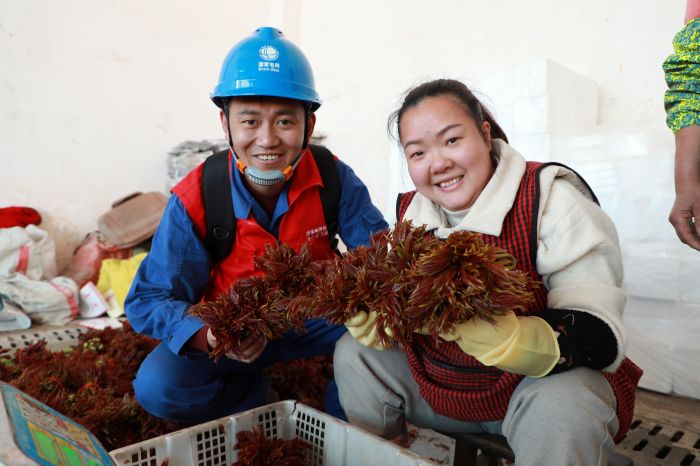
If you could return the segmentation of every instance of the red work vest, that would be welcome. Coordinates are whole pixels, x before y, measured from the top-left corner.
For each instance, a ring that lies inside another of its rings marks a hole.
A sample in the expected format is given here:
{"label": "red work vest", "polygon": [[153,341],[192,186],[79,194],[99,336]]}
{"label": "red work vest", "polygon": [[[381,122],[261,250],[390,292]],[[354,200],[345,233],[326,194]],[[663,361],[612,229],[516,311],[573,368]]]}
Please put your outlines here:
{"label": "red work vest", "polygon": [[[416,335],[415,344],[407,353],[408,363],[422,395],[435,412],[445,416],[470,422],[479,422],[501,420],[505,417],[511,395],[524,376],[502,371],[495,367],[486,366],[462,351],[455,342],[438,341],[426,336]],[[548,164],[528,162],[512,208],[505,218],[500,236],[480,234],[486,243],[506,250],[517,259],[518,269],[528,273],[532,279],[541,284],[543,278],[536,272],[537,232],[539,181],[540,169]],[[620,441],[630,428],[633,415],[635,391],[642,372],[633,362],[626,358],[615,373],[603,373],[612,387],[617,399],[617,414],[620,426],[615,440]],[[528,310],[531,314],[547,307],[547,290],[540,285],[534,293],[534,303],[530,305]],[[401,198],[398,207],[398,219],[402,218],[415,193],[404,193]]]}
{"label": "red work vest", "polygon": [[[254,267],[253,259],[263,253],[266,245],[279,241],[292,247],[298,252],[304,243],[309,243],[313,259],[318,260],[330,257],[333,253],[331,248],[319,193],[322,182],[321,176],[311,153],[308,148],[295,170],[289,190],[288,197],[289,210],[283,215],[280,225],[278,239],[259,225],[251,213],[246,220],[237,219],[235,223],[235,242],[228,257],[212,266],[209,283],[202,299],[211,301],[227,290],[236,279],[260,274]],[[200,238],[204,239],[206,232],[206,225],[201,183],[202,175],[202,163],[173,187],[172,191],[181,201],[191,219]],[[229,155],[229,170],[231,165],[231,155]]]}

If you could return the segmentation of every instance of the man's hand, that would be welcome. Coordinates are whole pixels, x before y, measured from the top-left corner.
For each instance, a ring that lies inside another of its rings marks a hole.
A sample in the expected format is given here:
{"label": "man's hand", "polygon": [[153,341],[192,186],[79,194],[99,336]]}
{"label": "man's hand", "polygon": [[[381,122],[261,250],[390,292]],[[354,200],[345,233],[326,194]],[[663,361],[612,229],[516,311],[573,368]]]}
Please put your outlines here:
{"label": "man's hand", "polygon": [[[263,353],[267,344],[267,340],[263,337],[258,338],[248,338],[242,341],[235,350],[226,353],[227,358],[246,363],[253,363]],[[216,347],[217,341],[210,328],[207,331],[207,342],[210,348]]]}
{"label": "man's hand", "polygon": [[700,126],[692,125],[683,128],[676,133],[675,186],[676,198],[668,219],[675,229],[680,241],[697,250],[700,250],[700,196]]}

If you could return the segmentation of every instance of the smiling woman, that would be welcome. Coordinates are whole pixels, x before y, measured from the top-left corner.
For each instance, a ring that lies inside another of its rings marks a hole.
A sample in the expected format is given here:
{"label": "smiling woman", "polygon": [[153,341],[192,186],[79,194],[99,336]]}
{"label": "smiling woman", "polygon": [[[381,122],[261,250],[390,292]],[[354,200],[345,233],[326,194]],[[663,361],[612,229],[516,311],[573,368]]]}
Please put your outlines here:
{"label": "smiling woman", "polygon": [[407,142],[403,144],[408,164],[409,173],[417,189],[432,201],[452,211],[464,210],[471,206],[489,181],[495,169],[495,165],[489,156],[492,146],[489,123],[485,121],[479,126],[464,112],[462,104],[453,97],[445,95],[425,99],[414,107],[407,109],[403,116],[400,133]]}
{"label": "smiling woman", "polygon": [[411,90],[406,95],[402,106],[389,117],[388,126],[390,135],[396,132],[408,162],[408,169],[415,186],[430,199],[442,205],[449,211],[461,211],[471,206],[492,175],[499,160],[498,147],[492,143],[493,139],[508,140],[504,132],[489,112],[466,86],[455,80],[434,80]]}
{"label": "smiling woman", "polygon": [[[389,118],[390,130],[395,125],[416,191],[399,195],[397,202],[397,220],[408,219],[443,240],[459,232],[475,232],[485,244],[503,249],[515,258],[514,267],[538,284],[523,316],[512,306],[490,320],[454,317],[453,330],[435,334],[420,330],[404,353],[394,349],[378,351],[357,335],[378,333],[378,329],[351,330],[336,345],[334,361],[341,402],[349,419],[378,434],[390,437],[400,433],[405,421],[440,430],[465,433],[486,432],[505,435],[520,465],[565,464],[592,465],[605,464],[616,442],[622,439],[631,426],[635,389],[642,371],[624,356],[625,332],[621,317],[625,300],[622,284],[621,256],[613,222],[603,213],[586,183],[572,170],[561,165],[528,162],[508,144],[504,132],[467,87],[459,81],[443,79],[422,84],[408,91],[399,110]],[[438,305],[443,315],[464,302],[457,297]],[[445,282],[445,289],[460,289],[466,286],[454,280]],[[491,288],[477,306],[484,307]],[[421,290],[414,279],[414,294]]]}

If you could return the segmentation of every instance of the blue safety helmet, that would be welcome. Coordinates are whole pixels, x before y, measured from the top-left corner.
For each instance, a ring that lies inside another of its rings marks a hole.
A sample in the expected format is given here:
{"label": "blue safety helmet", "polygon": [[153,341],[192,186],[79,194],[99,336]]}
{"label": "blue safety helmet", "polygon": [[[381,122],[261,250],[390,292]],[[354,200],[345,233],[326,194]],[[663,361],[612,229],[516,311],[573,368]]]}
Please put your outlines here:
{"label": "blue safety helmet", "polygon": [[228,98],[239,96],[267,96],[293,99],[308,103],[310,113],[319,108],[321,101],[315,89],[315,84],[311,66],[302,51],[284,36],[280,30],[270,27],[262,27],[255,30],[252,35],[236,44],[228,53],[222,65],[218,83],[210,96],[212,100],[218,107],[223,108]]}

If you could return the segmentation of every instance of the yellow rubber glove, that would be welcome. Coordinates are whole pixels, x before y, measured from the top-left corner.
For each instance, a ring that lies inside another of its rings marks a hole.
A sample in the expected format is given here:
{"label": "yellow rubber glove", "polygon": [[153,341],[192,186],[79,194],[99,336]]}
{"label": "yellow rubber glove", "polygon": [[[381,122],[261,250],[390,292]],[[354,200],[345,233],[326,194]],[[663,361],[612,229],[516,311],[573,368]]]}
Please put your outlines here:
{"label": "yellow rubber glove", "polygon": [[367,347],[379,350],[383,350],[384,348],[379,342],[376,329],[375,322],[377,318],[377,313],[373,311],[368,312],[360,311],[345,322],[345,326],[347,327],[350,334],[360,343]]}
{"label": "yellow rubber glove", "polygon": [[440,335],[444,340],[456,342],[464,352],[474,357],[484,365],[497,367],[504,371],[536,377],[541,377],[550,372],[560,359],[560,354],[557,336],[549,324],[541,318],[533,316],[516,316],[511,312],[505,315],[494,317],[497,324],[493,325],[481,319],[471,319],[455,327],[450,333]]}

